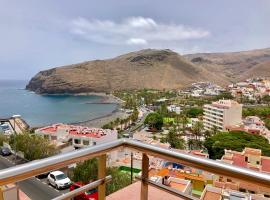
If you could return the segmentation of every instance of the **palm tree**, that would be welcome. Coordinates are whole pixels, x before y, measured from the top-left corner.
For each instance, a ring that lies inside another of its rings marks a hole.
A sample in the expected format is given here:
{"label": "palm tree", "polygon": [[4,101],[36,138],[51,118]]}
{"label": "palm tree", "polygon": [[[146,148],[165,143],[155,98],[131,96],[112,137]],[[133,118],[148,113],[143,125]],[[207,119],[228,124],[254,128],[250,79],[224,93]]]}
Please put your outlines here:
{"label": "palm tree", "polygon": [[214,135],[219,131],[217,126],[213,126],[211,131],[212,133],[212,135]]}
{"label": "palm tree", "polygon": [[183,115],[182,119],[181,117],[182,128],[184,132],[186,129],[187,123],[188,125],[188,120],[186,116],[187,115]]}
{"label": "palm tree", "polygon": [[192,128],[193,132],[193,133],[195,136],[195,140],[198,141],[198,137],[202,135],[202,132],[204,128],[202,121],[197,121],[193,126]]}

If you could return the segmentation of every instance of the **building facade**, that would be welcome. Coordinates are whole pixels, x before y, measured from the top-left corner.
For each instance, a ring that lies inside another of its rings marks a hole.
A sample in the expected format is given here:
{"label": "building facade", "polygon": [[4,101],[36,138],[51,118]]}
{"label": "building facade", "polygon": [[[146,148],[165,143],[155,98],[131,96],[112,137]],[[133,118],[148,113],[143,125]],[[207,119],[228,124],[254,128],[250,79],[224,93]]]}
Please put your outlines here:
{"label": "building facade", "polygon": [[203,121],[205,130],[211,130],[216,129],[221,131],[226,130],[226,127],[231,126],[237,125],[242,123],[242,105],[235,101],[231,100],[219,100],[219,101],[204,105],[204,114]]}

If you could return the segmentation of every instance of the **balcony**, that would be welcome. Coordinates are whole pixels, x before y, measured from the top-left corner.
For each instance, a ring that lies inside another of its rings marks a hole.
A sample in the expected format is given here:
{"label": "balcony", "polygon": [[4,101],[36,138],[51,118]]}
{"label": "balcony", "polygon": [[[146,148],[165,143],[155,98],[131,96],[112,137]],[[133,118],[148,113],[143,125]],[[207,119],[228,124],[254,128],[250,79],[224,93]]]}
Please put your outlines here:
{"label": "balcony", "polygon": [[[81,193],[97,187],[99,200],[103,200],[106,199],[105,194],[106,183],[112,178],[109,176],[105,176],[106,162],[106,154],[112,151],[122,147],[138,151],[142,153],[142,174],[139,178],[140,181],[127,187],[132,187],[127,194],[135,196],[139,199],[144,200],[150,199],[151,200],[155,199],[152,194],[161,190],[160,195],[163,195],[161,199],[174,199],[173,196],[177,199],[190,199],[195,200],[197,198],[161,184],[154,182],[149,179],[149,156],[152,156],[164,159],[170,161],[206,171],[212,173],[244,181],[249,183],[256,184],[260,186],[270,188],[270,175],[268,174],[256,172],[249,169],[236,167],[228,164],[204,158],[177,152],[132,140],[122,139],[100,145],[94,146],[71,152],[54,156],[44,159],[35,161],[9,168],[0,171],[0,187],[6,185],[19,182],[42,173],[58,169],[71,164],[97,157],[99,166],[98,173],[98,180],[91,183],[80,188],[64,194],[54,199],[55,200],[71,199]],[[123,199],[121,195],[106,198],[110,200]],[[0,190],[0,200],[5,200],[2,194]]]}

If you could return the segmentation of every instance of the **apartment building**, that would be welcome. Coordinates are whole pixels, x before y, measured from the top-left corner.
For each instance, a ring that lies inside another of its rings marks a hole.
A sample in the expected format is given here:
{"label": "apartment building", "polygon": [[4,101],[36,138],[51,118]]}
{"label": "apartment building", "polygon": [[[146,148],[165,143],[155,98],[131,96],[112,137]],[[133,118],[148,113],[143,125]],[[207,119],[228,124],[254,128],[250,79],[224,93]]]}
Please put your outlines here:
{"label": "apartment building", "polygon": [[[240,152],[229,150],[225,150],[225,153],[221,159],[221,161],[226,163],[240,167],[248,168],[256,171],[270,174],[270,157],[262,156],[262,153],[260,149],[246,148],[241,152]],[[249,182],[241,180],[242,181],[228,177],[222,176],[216,176],[216,177],[213,183],[213,186],[217,188],[227,189],[242,192],[260,196],[270,198],[270,188],[268,187],[264,187],[257,184],[253,184]]]}
{"label": "apartment building", "polygon": [[242,123],[242,105],[235,101],[231,100],[219,100],[219,101],[204,105],[204,116],[203,121],[205,129],[206,130],[212,130],[215,128],[218,130],[223,131],[221,130],[226,130],[226,127],[231,126],[237,125]]}
{"label": "apartment building", "polygon": [[117,140],[118,135],[117,131],[113,130],[97,128],[91,128],[87,127],[79,126],[64,124],[58,123],[60,124],[55,124],[38,129],[35,132],[35,134],[43,136],[43,137],[55,142],[61,143],[65,143],[69,141],[71,141],[73,146],[76,148],[80,148],[90,146],[101,144],[115,140]]}
{"label": "apartment building", "polygon": [[215,187],[208,185],[205,189],[200,199],[201,200],[265,200],[269,199],[261,195],[252,194],[244,193],[237,191],[228,189],[224,189]]}

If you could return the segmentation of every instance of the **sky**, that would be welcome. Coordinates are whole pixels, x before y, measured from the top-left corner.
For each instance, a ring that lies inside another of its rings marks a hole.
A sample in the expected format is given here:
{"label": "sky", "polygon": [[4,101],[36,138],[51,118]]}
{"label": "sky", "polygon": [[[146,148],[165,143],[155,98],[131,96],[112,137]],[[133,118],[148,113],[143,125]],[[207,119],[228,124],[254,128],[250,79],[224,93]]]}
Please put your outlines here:
{"label": "sky", "polygon": [[270,47],[270,0],[264,0],[146,0],[44,0],[0,0],[0,79],[7,80],[28,80],[41,70],[96,59],[105,59],[114,57],[121,54],[147,48],[170,49],[182,54],[202,52],[219,52],[238,51]]}

